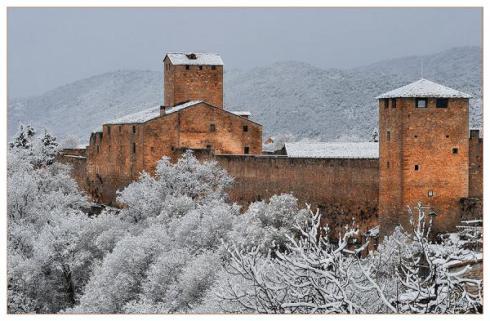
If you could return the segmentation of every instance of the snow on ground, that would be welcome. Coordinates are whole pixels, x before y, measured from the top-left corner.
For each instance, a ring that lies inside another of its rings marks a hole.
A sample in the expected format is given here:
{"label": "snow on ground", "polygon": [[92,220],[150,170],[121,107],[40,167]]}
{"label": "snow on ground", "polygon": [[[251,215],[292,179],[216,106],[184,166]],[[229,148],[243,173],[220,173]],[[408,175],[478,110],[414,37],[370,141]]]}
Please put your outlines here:
{"label": "snow on ground", "polygon": [[305,158],[372,158],[374,159],[379,158],[379,150],[378,143],[372,142],[317,142],[313,143],[299,142],[293,143],[285,143],[286,152],[288,157]]}
{"label": "snow on ground", "polygon": [[432,97],[455,98],[471,98],[471,96],[467,94],[431,81],[423,78],[419,80],[402,87],[396,89],[388,92],[376,97],[378,99],[387,98],[410,97]]}

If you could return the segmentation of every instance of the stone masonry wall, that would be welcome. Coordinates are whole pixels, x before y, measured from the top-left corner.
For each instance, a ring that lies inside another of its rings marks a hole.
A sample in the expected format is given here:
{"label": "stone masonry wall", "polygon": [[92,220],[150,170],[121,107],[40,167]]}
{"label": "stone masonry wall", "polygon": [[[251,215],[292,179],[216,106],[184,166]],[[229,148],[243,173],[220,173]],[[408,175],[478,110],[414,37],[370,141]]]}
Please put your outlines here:
{"label": "stone masonry wall", "polygon": [[[454,230],[460,219],[460,199],[468,196],[469,133],[468,124],[468,99],[449,99],[448,108],[436,108],[436,99],[428,98],[428,108],[415,108],[415,98],[396,98],[396,108],[393,108],[391,98],[387,109],[382,99],[380,103],[380,214],[381,225],[386,233],[392,230],[397,222],[407,227],[408,221],[406,206],[415,206],[419,201],[433,209],[437,214],[434,220],[433,231],[438,232]],[[388,130],[391,136],[388,140]]]}
{"label": "stone masonry wall", "polygon": [[131,181],[136,180],[143,171],[153,173],[157,163],[164,155],[176,160],[176,151],[182,148],[199,149],[210,149],[216,153],[233,154],[244,154],[247,147],[250,154],[261,154],[262,150],[261,138],[262,134],[262,126],[248,119],[209,105],[204,103],[195,106],[139,124],[104,124],[102,132],[92,133],[87,151],[87,175],[88,179],[87,188],[94,200],[106,204],[115,205],[116,191],[128,185]]}
{"label": "stone masonry wall", "polygon": [[309,202],[313,209],[319,208],[323,215],[323,223],[327,223],[332,230],[333,235],[337,235],[346,224],[352,223],[353,217],[363,233],[378,224],[377,210],[378,196],[378,159],[337,159],[293,158],[274,156],[216,155],[214,159],[236,179],[229,193],[231,200],[245,206],[254,201],[266,200],[274,194],[291,193],[298,198],[300,207]]}
{"label": "stone masonry wall", "polygon": [[164,61],[164,106],[174,106],[180,103],[192,100],[203,100],[214,106],[223,108],[223,66],[195,65],[173,65],[167,56]]}
{"label": "stone masonry wall", "polygon": [[479,130],[470,130],[469,149],[469,197],[474,197],[478,198],[482,201],[483,195],[483,138],[480,138]]}

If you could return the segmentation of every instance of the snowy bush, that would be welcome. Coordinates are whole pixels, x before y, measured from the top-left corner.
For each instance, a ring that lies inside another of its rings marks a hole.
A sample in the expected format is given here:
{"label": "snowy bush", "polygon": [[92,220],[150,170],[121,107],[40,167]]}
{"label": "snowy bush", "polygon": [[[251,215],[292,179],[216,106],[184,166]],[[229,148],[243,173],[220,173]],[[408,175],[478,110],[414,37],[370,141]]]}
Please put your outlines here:
{"label": "snowy bush", "polygon": [[427,210],[420,203],[413,212],[410,208],[412,231],[404,231],[399,228],[381,245],[378,251],[365,257],[359,256],[366,244],[356,249],[349,247],[349,240],[357,236],[357,232],[354,228],[347,229],[337,245],[328,240],[328,231],[321,231],[319,214],[310,213],[310,224],[296,226],[300,234],[299,239],[287,236],[286,251],[273,250],[262,254],[259,246],[248,248],[234,244],[227,245],[227,249],[232,258],[221,280],[215,284],[214,293],[205,302],[217,301],[210,309],[232,312],[288,313],[300,312],[305,313],[464,313],[481,311],[482,305],[481,280],[472,280],[463,275],[469,270],[467,266],[456,272],[450,269],[452,260],[460,258],[461,250],[456,244],[433,244],[429,237],[432,217],[426,215]]}

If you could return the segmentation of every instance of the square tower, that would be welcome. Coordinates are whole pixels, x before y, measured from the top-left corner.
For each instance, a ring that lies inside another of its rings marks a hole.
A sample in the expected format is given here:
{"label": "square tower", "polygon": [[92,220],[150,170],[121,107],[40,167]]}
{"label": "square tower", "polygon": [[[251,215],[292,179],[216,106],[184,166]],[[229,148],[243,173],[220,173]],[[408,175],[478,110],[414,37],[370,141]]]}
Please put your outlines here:
{"label": "square tower", "polygon": [[407,228],[409,224],[407,206],[414,207],[419,201],[436,213],[433,228],[434,233],[453,231],[460,220],[459,200],[468,196],[469,114],[469,95],[427,80],[421,79],[413,83],[378,96],[379,102],[379,165],[380,171],[379,194],[379,217],[382,234],[386,235],[392,232],[395,226],[400,225]]}
{"label": "square tower", "polygon": [[206,53],[168,53],[163,60],[164,66],[164,106],[171,107],[192,100],[202,100],[216,107],[223,108],[223,62],[220,56],[216,54]]}

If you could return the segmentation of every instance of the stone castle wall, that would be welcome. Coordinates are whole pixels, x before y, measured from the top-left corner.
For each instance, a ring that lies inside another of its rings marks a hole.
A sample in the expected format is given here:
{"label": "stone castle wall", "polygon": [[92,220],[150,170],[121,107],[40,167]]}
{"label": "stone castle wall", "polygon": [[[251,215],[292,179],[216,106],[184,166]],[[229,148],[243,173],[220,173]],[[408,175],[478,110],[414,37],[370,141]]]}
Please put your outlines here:
{"label": "stone castle wall", "polygon": [[468,99],[449,99],[447,108],[436,108],[436,99],[429,97],[427,108],[415,108],[415,98],[396,98],[396,107],[393,107],[393,99],[389,99],[389,106],[385,104],[386,100],[380,100],[380,193],[379,197],[381,226],[393,228],[397,223],[408,226],[408,216],[399,213],[406,213],[406,206],[415,206],[419,201],[433,209],[437,214],[434,220],[433,231],[438,232],[454,230],[460,219],[460,199],[468,196],[469,180],[469,152]]}
{"label": "stone castle wall", "polygon": [[142,171],[153,173],[157,163],[165,154],[175,160],[177,156],[177,151],[182,148],[199,149],[208,149],[216,153],[237,154],[244,154],[247,148],[249,154],[260,154],[262,150],[261,140],[262,132],[262,126],[248,119],[209,105],[204,102],[192,107],[138,124],[105,124],[102,131],[92,134],[87,151],[87,165],[88,189],[94,200],[115,206],[115,194],[117,190],[126,186],[132,181],[137,179]]}
{"label": "stone castle wall", "polygon": [[322,214],[323,223],[328,224],[335,236],[347,224],[351,224],[353,219],[359,226],[362,232],[377,225],[378,179],[378,159],[336,159],[314,158],[292,158],[277,156],[215,155],[215,160],[235,178],[235,182],[229,193],[231,200],[245,206],[254,201],[265,200],[276,194],[291,193],[298,198],[300,207],[310,203],[313,210],[319,209]]}
{"label": "stone castle wall", "polygon": [[481,199],[483,198],[483,138],[480,138],[480,134],[479,130],[470,130],[469,149],[469,197],[473,197]]}
{"label": "stone castle wall", "polygon": [[164,106],[174,106],[180,103],[192,100],[202,100],[207,102],[214,106],[223,108],[223,66],[197,65],[173,65],[167,56],[164,61]]}

